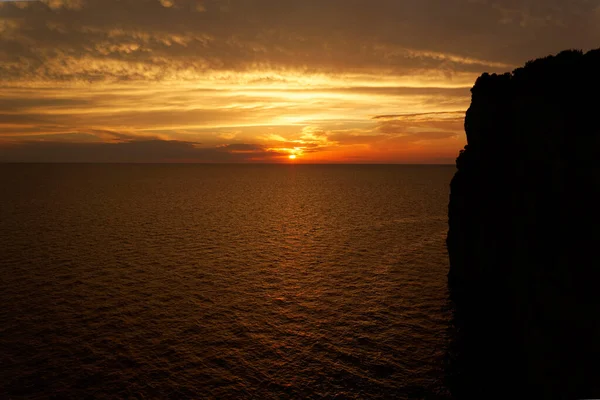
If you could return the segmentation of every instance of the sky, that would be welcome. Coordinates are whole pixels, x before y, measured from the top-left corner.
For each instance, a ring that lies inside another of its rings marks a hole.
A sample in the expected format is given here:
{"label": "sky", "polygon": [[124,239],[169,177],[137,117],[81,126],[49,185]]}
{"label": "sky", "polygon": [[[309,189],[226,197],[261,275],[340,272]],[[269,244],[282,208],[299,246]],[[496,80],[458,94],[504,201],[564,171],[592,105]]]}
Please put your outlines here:
{"label": "sky", "polygon": [[600,47],[600,0],[140,0],[43,0],[39,1],[0,1],[0,162],[227,162],[340,163],[453,163],[465,140],[463,128],[464,114],[470,103],[470,88],[481,73],[508,72],[532,59],[572,48],[584,50]]}

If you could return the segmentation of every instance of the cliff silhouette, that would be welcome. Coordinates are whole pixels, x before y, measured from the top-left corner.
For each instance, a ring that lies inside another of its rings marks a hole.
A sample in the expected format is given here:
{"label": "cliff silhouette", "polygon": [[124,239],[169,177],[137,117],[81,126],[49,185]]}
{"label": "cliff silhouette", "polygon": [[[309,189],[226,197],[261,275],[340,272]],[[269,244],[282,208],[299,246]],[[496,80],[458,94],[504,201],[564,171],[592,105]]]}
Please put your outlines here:
{"label": "cliff silhouette", "polygon": [[555,398],[600,398],[600,53],[600,49],[585,53],[572,50],[529,62],[511,73],[479,76],[472,90],[472,102],[464,120],[468,144],[457,159],[457,171],[451,183],[447,245],[450,259],[449,285],[455,308],[455,338],[448,356],[449,385],[456,397]]}

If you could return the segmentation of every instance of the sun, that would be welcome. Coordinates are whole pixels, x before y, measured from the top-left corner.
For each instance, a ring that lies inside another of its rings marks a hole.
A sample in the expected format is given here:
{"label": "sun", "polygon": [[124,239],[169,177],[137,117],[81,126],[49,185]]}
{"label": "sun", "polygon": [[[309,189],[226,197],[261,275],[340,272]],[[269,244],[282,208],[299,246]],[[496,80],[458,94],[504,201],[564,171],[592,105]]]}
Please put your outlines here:
{"label": "sun", "polygon": [[298,157],[294,154],[290,154],[292,155],[289,155],[289,159],[294,160]]}

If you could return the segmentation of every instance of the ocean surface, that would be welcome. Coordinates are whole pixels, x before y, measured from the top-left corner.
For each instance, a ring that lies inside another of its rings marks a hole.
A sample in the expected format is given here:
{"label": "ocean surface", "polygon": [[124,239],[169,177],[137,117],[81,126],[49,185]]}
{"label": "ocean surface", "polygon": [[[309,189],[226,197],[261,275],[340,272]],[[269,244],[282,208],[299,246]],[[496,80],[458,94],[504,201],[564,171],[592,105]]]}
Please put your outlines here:
{"label": "ocean surface", "polygon": [[276,399],[295,398],[447,398],[444,362],[448,348],[451,315],[446,282],[448,263],[445,245],[449,183],[455,170],[453,166],[154,165],[0,164],[0,398],[83,398],[155,398]]}

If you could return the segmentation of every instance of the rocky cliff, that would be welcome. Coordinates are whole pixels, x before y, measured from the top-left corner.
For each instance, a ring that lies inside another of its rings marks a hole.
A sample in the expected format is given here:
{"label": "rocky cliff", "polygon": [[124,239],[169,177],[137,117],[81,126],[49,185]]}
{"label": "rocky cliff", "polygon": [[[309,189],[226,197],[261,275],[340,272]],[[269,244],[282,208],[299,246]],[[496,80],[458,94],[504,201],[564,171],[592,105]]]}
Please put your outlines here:
{"label": "rocky cliff", "polygon": [[511,73],[479,76],[472,90],[472,103],[466,115],[465,126],[468,144],[457,159],[457,172],[451,183],[447,245],[450,258],[449,284],[455,305],[456,339],[450,356],[452,367],[452,385],[459,396],[527,393],[537,398],[567,398],[600,397],[600,49],[586,53],[570,51],[530,62]]}

